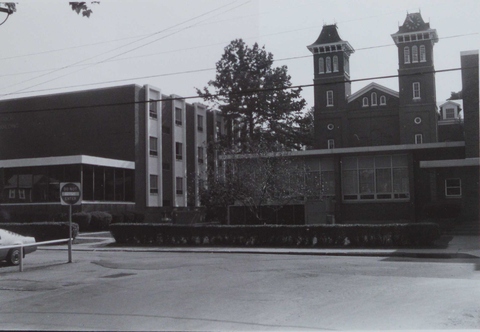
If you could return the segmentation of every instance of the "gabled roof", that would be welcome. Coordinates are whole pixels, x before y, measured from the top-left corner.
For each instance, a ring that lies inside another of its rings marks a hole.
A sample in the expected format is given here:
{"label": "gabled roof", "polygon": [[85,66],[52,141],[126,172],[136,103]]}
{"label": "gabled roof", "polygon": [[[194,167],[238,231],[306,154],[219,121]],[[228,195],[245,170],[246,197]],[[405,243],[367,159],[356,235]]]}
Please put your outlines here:
{"label": "gabled roof", "polygon": [[450,100],[442,101],[437,103],[438,108],[440,108],[445,105],[449,104],[453,104],[462,108],[463,108],[463,100],[459,99],[460,100]]}
{"label": "gabled roof", "polygon": [[358,91],[348,97],[347,100],[349,103],[366,93],[374,89],[379,90],[379,91],[394,97],[399,98],[399,93],[393,90],[378,84],[374,82],[372,82]]}

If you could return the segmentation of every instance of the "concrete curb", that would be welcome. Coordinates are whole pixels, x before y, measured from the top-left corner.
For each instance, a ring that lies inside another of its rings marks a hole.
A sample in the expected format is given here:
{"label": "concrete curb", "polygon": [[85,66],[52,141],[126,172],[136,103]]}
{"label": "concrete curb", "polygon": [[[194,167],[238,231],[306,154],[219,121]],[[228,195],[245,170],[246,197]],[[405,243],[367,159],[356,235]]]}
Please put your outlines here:
{"label": "concrete curb", "polygon": [[[91,243],[77,244],[73,246],[72,251],[91,251],[114,252],[152,252],[175,253],[196,253],[211,254],[215,253],[220,254],[253,254],[276,255],[299,255],[322,256],[347,256],[370,257],[395,257],[441,259],[474,259],[480,257],[474,254],[466,252],[450,252],[436,251],[428,252],[416,250],[409,251],[397,250],[384,250],[380,249],[376,250],[353,249],[283,249],[247,248],[227,248],[223,247],[215,248],[210,247],[206,248],[192,247],[175,247],[171,248],[163,247],[105,247],[113,241],[109,240],[94,244]],[[66,246],[51,246],[49,247],[41,247],[36,250],[67,250]]]}

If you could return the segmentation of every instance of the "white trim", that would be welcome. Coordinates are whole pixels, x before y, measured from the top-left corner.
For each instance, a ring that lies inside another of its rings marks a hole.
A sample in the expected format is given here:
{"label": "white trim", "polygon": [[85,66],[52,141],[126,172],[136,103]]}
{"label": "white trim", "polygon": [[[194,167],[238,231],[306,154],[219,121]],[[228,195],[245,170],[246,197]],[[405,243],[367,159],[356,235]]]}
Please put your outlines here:
{"label": "white trim", "polygon": [[420,168],[433,168],[454,167],[461,167],[476,166],[480,166],[480,158],[468,158],[464,159],[442,160],[420,161]]}
{"label": "white trim", "polygon": [[473,55],[477,55],[479,54],[479,50],[471,50],[467,51],[461,51],[460,54],[462,56]]}
{"label": "white trim", "polygon": [[399,93],[393,90],[378,84],[374,82],[373,82],[368,85],[351,95],[347,97],[347,102],[349,103],[370,90],[374,88],[382,92],[393,96],[397,98],[399,97]]}
{"label": "white trim", "polygon": [[66,165],[73,164],[82,164],[104,166],[131,169],[135,169],[135,162],[106,158],[83,155],[76,155],[72,156],[47,157],[39,158],[28,158],[16,159],[0,160],[0,168],[26,167],[41,166]]}
{"label": "white trim", "polygon": [[[435,143],[413,144],[393,145],[358,147],[342,148],[328,149],[321,149],[301,151],[295,151],[280,153],[266,153],[263,157],[293,157],[314,156],[344,154],[354,154],[370,152],[397,152],[404,151],[426,149],[447,148],[464,147],[466,142],[460,141],[458,142],[439,142]],[[220,161],[221,160],[253,158],[258,158],[258,155],[250,154],[243,155],[223,155],[219,156]]]}

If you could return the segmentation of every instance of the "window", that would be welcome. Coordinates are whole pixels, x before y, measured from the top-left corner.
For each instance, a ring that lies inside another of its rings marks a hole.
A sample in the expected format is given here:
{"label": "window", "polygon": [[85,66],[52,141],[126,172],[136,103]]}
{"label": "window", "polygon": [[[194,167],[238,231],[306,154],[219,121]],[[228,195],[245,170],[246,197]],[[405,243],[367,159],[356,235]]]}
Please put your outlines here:
{"label": "window", "polygon": [[181,126],[182,124],[182,109],[176,107],[175,110],[175,124]]}
{"label": "window", "polygon": [[342,158],[342,193],[344,201],[375,200],[380,200],[409,199],[409,193],[408,170],[407,155],[381,155],[375,156],[347,157]]}
{"label": "window", "polygon": [[328,142],[327,143],[328,149],[333,149],[335,148],[334,139],[328,139]]}
{"label": "window", "polygon": [[14,189],[9,189],[9,199],[15,199],[16,190]]}
{"label": "window", "polygon": [[319,74],[323,74],[325,72],[324,65],[324,58],[320,57],[318,60],[319,72]]}
{"label": "window", "polygon": [[383,94],[380,98],[380,105],[386,105],[386,98]]}
{"label": "window", "polygon": [[349,74],[349,59],[345,54],[344,59],[344,71],[348,76]]}
{"label": "window", "polygon": [[155,137],[150,136],[149,139],[149,152],[150,156],[157,156],[158,154],[158,139]]}
{"label": "window", "polygon": [[183,144],[178,142],[176,142],[175,145],[176,160],[182,160],[183,152]]}
{"label": "window", "polygon": [[326,92],[327,96],[327,102],[326,106],[332,106],[334,105],[333,100],[333,90],[330,90]]}
{"label": "window", "polygon": [[197,156],[198,162],[199,164],[203,164],[204,162],[204,151],[203,147],[197,147]]}
{"label": "window", "polygon": [[404,50],[404,62],[405,64],[409,64],[410,62],[410,52],[409,47],[405,47]]}
{"label": "window", "polygon": [[182,195],[183,193],[183,178],[181,177],[176,177],[176,194],[178,195]]}
{"label": "window", "polygon": [[331,63],[331,59],[332,58],[328,57],[326,59],[326,73],[330,73],[332,72]]}
{"label": "window", "polygon": [[456,178],[454,179],[446,179],[445,182],[445,196],[448,197],[460,197],[462,196],[461,179]]}
{"label": "window", "polygon": [[421,134],[415,134],[415,144],[422,144],[423,142],[423,135]]}
{"label": "window", "polygon": [[204,124],[203,116],[201,115],[197,115],[197,130],[201,132],[203,132]]}
{"label": "window", "polygon": [[420,99],[420,83],[418,82],[414,82],[413,85],[413,99]]}
{"label": "window", "polygon": [[418,46],[414,45],[413,47],[412,45],[412,63],[417,63],[418,61]]}
{"label": "window", "polygon": [[158,176],[156,175],[150,175],[150,193],[153,194],[157,194],[158,192]]}
{"label": "window", "polygon": [[158,114],[157,103],[157,102],[152,99],[150,99],[149,104],[149,114],[150,118],[155,119],[157,119]]}
{"label": "window", "polygon": [[369,101],[367,97],[364,97],[362,101],[362,106],[364,107],[368,107],[369,105]]}
{"label": "window", "polygon": [[337,72],[339,71],[338,60],[338,56],[334,56],[333,59],[333,72]]}
{"label": "window", "polygon": [[449,108],[445,110],[445,119],[455,119],[455,109],[451,108]]}
{"label": "window", "polygon": [[377,96],[376,92],[373,92],[371,95],[371,104],[372,106],[376,106],[377,104]]}
{"label": "window", "polygon": [[426,60],[426,54],[425,47],[424,45],[420,45],[420,62],[425,62]]}
{"label": "window", "polygon": [[19,199],[25,200],[25,189],[19,189],[18,192]]}

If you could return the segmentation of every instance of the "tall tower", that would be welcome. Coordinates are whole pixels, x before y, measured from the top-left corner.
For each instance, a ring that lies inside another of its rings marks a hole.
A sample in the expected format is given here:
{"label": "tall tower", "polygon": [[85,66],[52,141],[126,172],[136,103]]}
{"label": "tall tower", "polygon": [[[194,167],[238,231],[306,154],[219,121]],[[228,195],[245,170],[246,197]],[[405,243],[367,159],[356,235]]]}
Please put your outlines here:
{"label": "tall tower", "polygon": [[351,88],[349,68],[349,59],[354,50],[348,42],[341,39],[338,33],[336,24],[332,25],[324,25],[319,37],[315,42],[307,47],[313,53],[314,69],[314,101],[315,105],[314,112],[314,147],[322,149],[340,147],[344,141],[342,131],[343,126],[342,121],[343,114],[346,112],[347,102],[347,98],[351,93]]}
{"label": "tall tower", "polygon": [[396,33],[391,35],[398,48],[399,70],[398,68],[399,80],[400,132],[400,144],[416,144],[437,142],[437,122],[435,76],[433,50],[433,46],[438,40],[436,29],[431,29],[429,23],[425,23],[420,13],[408,13],[403,24]]}

